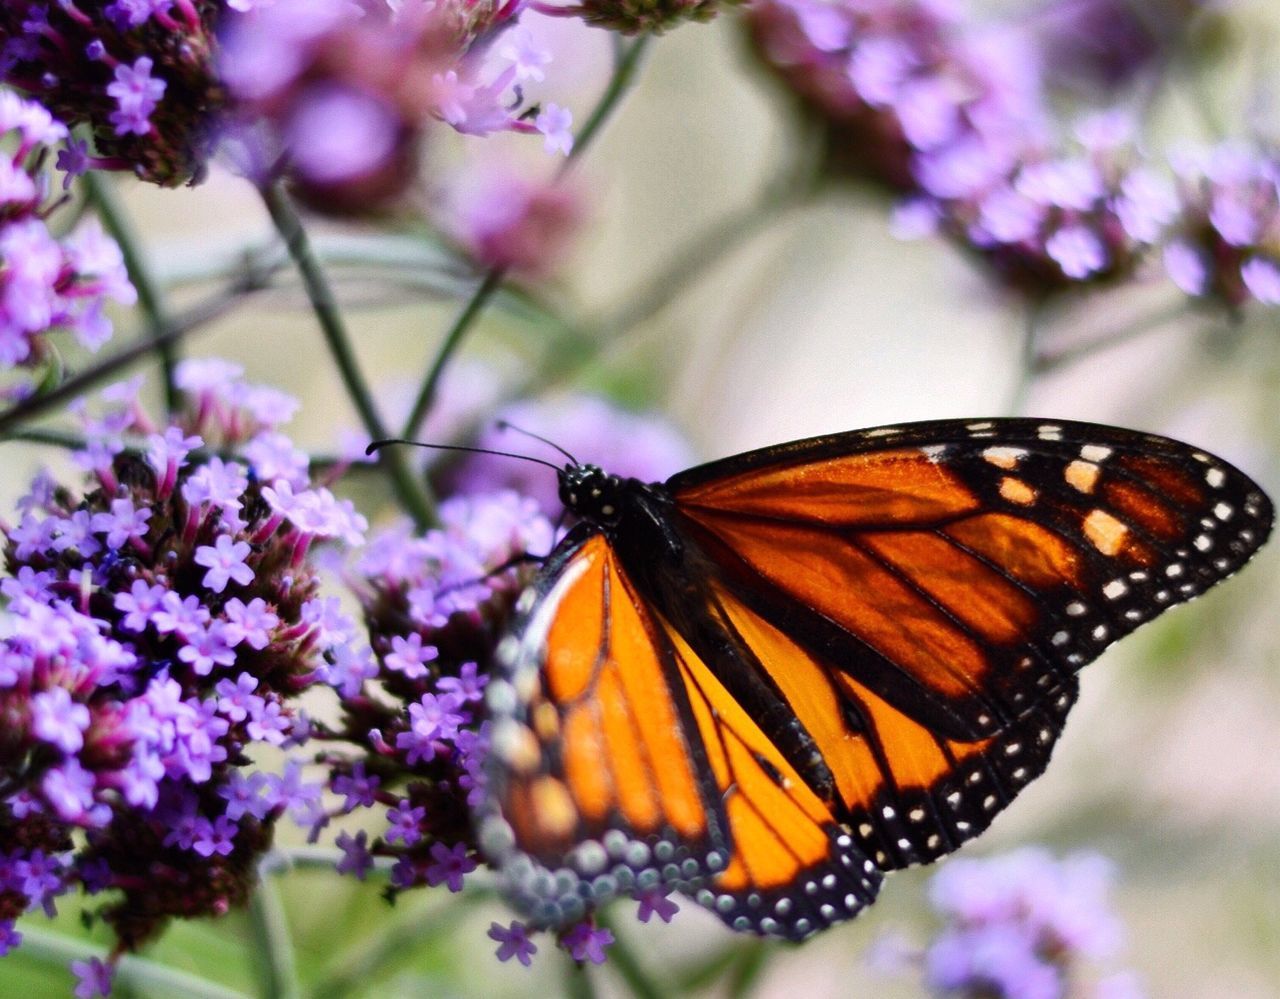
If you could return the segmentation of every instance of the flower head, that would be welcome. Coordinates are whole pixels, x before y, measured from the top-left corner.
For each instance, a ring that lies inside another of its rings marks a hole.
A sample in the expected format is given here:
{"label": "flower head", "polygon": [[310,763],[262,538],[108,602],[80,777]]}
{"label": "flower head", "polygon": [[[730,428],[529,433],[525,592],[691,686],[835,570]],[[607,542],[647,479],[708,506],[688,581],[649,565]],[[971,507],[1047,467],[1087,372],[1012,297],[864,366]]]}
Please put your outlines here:
{"label": "flower head", "polygon": [[0,6],[0,37],[3,41],[3,81],[29,94],[71,125],[86,125],[92,130],[96,156],[82,149],[77,157],[88,166],[130,170],[144,180],[168,186],[197,181],[204,175],[223,105],[222,88],[214,74],[215,26],[223,3],[159,2],[152,0],[117,0],[113,3],[75,4],[15,0]]}

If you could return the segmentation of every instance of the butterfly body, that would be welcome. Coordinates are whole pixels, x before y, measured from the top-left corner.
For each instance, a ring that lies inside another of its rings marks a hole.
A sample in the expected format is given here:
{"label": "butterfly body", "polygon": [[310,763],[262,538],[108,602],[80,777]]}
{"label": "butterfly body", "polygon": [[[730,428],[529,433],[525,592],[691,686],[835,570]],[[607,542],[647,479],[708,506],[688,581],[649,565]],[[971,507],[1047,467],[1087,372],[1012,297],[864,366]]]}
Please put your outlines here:
{"label": "butterfly body", "polygon": [[675,888],[690,894],[736,929],[797,939],[854,915],[874,898],[884,872],[947,854],[982,830],[1045,765],[1077,692],[1077,671],[1118,637],[1235,571],[1267,537],[1271,505],[1248,478],[1213,456],[1165,438],[1085,424],[997,420],[919,424],[841,434],[768,448],[690,469],[656,485],[613,476],[594,466],[571,465],[560,473],[561,499],[579,519],[522,597],[490,688],[493,746],[489,792],[477,815],[482,847],[503,872],[511,898],[536,925],[565,926],[614,895]]}

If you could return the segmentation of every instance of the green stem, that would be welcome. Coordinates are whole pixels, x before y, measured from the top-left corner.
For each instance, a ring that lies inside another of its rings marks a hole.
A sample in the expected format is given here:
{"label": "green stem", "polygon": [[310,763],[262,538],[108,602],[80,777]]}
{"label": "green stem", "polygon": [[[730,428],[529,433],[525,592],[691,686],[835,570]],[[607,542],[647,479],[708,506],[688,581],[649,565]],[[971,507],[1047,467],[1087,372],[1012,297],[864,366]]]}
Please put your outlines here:
{"label": "green stem", "polygon": [[577,134],[568,160],[562,167],[561,173],[565,172],[589,147],[612,115],[617,106],[634,83],[643,58],[652,40],[652,36],[646,35],[640,37],[628,47],[616,49],[615,66],[608,85],[581,129]]}
{"label": "green stem", "polygon": [[589,967],[566,958],[565,993],[572,999],[596,999],[597,992],[591,979]]}
{"label": "green stem", "polygon": [[147,328],[152,345],[159,354],[163,373],[166,412],[171,415],[180,407],[180,394],[175,382],[174,372],[178,357],[177,342],[164,336],[174,324],[161,288],[147,262],[139,239],[123,206],[117,197],[112,183],[101,172],[90,170],[83,177],[86,193],[104,227],[120,247],[128,275],[138,295],[138,304],[147,321]]}
{"label": "green stem", "polygon": [[144,339],[100,361],[46,393],[33,396],[0,413],[0,438],[17,425],[31,420],[80,395],[155,351],[160,344],[176,344],[190,333],[208,324],[225,313],[247,295],[263,288],[260,275],[246,274],[231,285],[177,318],[157,339]]}
{"label": "green stem", "polygon": [[376,932],[343,952],[332,963],[329,970],[310,991],[310,999],[339,999],[356,994],[376,994],[373,984],[389,975],[398,966],[411,960],[425,949],[451,933],[476,903],[493,899],[492,892],[468,886],[467,891],[443,904],[434,903],[429,906],[402,904],[395,917]]}
{"label": "green stem", "polygon": [[637,999],[660,999],[670,991],[659,986],[651,977],[613,923],[597,912],[597,924],[613,933],[614,941],[608,952],[608,961],[626,983],[632,995]]}
{"label": "green stem", "polygon": [[1038,344],[1044,319],[1047,310],[1042,300],[1027,303],[1020,345],[1017,375],[1007,407],[1007,412],[1013,415],[1022,415],[1034,381],[1038,373],[1037,368]]}
{"label": "green stem", "polygon": [[447,334],[429,369],[400,436],[409,439],[415,439],[434,401],[447,365],[468,332],[488,302],[501,285],[506,269],[498,267],[488,272],[455,320]]}
{"label": "green stem", "polygon": [[[184,999],[249,999],[245,994],[180,970],[147,959],[129,955],[121,958],[117,966],[115,978],[119,985],[132,987],[154,995],[177,997]],[[107,959],[107,953],[100,947],[24,923],[20,927],[23,937],[20,953],[26,957],[64,967],[72,960]]]}
{"label": "green stem", "polygon": [[301,993],[298,978],[294,950],[287,919],[277,885],[273,879],[263,876],[254,892],[249,905],[249,919],[254,935],[264,995],[268,999],[298,999]]}
{"label": "green stem", "polygon": [[[345,325],[325,274],[314,254],[304,228],[281,183],[261,189],[264,203],[298,270],[324,338],[350,397],[370,438],[375,440],[390,437],[377,410],[371,391],[358,365]],[[423,480],[412,471],[402,448],[383,448],[378,457],[402,505],[421,529],[434,522],[434,505]]]}
{"label": "green stem", "polygon": [[1031,372],[1033,376],[1046,374],[1078,361],[1100,350],[1126,342],[1158,329],[1172,321],[1186,316],[1190,310],[1187,301],[1179,300],[1173,304],[1154,311],[1122,327],[1093,338],[1085,342],[1052,354],[1035,354],[1031,359]]}
{"label": "green stem", "polygon": [[[489,302],[501,287],[505,274],[505,268],[497,267],[488,271],[451,326],[429,368],[400,437],[414,439],[429,413],[447,366]],[[619,48],[613,72],[605,90],[582,128],[575,137],[573,148],[559,172],[562,177],[591,145],[613,114],[622,99],[634,83],[643,56],[651,40],[649,36],[644,36],[625,48]]]}

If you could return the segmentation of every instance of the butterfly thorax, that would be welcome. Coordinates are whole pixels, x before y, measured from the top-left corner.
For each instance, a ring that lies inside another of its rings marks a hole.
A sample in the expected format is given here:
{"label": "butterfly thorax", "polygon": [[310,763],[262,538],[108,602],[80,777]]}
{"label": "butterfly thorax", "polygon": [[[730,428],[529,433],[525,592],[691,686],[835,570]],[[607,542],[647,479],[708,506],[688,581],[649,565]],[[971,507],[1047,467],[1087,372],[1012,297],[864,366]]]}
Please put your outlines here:
{"label": "butterfly thorax", "polygon": [[624,554],[637,553],[646,561],[662,556],[679,561],[682,551],[681,541],[671,529],[665,507],[670,504],[670,495],[660,484],[647,484],[637,479],[619,477],[591,464],[568,465],[559,472],[559,496],[566,508],[579,518],[604,532]]}

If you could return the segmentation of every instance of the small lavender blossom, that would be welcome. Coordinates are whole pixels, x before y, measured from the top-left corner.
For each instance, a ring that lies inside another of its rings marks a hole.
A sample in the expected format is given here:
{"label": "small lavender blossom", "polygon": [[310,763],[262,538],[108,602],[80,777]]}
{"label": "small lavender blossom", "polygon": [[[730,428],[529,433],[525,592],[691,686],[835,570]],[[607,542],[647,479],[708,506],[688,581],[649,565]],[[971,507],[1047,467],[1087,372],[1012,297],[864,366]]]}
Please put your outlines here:
{"label": "small lavender blossom", "polygon": [[112,990],[114,966],[95,957],[85,961],[73,961],[69,967],[78,978],[78,982],[72,993],[78,999],[95,999],[109,996]]}
{"label": "small lavender blossom", "polygon": [[580,922],[561,936],[561,945],[575,961],[602,964],[606,961],[605,948],[614,942],[614,936],[609,929],[595,927],[589,922]]}
{"label": "small lavender blossom", "polygon": [[527,928],[520,921],[512,921],[506,928],[495,922],[491,923],[488,936],[499,944],[495,952],[499,961],[504,962],[514,958],[526,967],[531,965],[532,957],[537,951],[537,946],[529,938]]}

